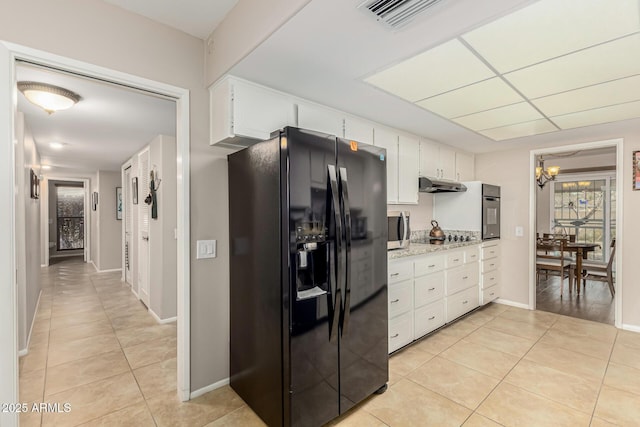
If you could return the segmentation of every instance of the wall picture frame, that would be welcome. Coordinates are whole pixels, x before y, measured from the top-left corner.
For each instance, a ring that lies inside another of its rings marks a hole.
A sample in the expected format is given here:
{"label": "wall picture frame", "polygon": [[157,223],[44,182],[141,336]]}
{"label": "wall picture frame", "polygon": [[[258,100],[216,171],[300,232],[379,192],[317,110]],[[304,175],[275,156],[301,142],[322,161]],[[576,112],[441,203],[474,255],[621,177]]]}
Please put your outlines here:
{"label": "wall picture frame", "polygon": [[131,186],[132,184],[132,201],[134,205],[138,205],[138,177],[134,177],[133,176]]}
{"label": "wall picture frame", "polygon": [[633,151],[633,191],[640,190],[640,151]]}
{"label": "wall picture frame", "polygon": [[122,220],[123,212],[123,200],[122,187],[116,187],[116,219],[118,220]]}
{"label": "wall picture frame", "polygon": [[33,199],[39,199],[40,187],[39,179],[37,174],[31,168],[30,173],[30,197]]}

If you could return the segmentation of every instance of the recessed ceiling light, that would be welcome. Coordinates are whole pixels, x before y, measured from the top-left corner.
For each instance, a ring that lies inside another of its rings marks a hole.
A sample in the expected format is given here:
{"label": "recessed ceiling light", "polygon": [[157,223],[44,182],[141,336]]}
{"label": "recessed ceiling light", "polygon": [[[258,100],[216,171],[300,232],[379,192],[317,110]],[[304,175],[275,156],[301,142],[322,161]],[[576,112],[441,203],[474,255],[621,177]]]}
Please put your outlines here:
{"label": "recessed ceiling light", "polygon": [[64,144],[60,142],[52,142],[48,145],[52,148],[56,150],[59,150],[63,148],[64,146]]}
{"label": "recessed ceiling light", "polygon": [[30,102],[42,108],[49,114],[61,110],[69,109],[82,99],[79,95],[69,90],[53,85],[43,83],[28,81],[18,82],[18,88]]}
{"label": "recessed ceiling light", "polygon": [[41,168],[44,170],[50,170],[51,168],[51,166],[49,165],[41,165]]}

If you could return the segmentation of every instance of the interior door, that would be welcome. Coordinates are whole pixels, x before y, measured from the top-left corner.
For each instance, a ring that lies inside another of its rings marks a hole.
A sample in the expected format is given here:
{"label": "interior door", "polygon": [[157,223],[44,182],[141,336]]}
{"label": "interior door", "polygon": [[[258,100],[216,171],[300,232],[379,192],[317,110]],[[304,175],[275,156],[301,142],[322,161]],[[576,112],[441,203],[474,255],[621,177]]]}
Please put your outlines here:
{"label": "interior door", "polygon": [[148,307],[150,302],[149,293],[149,277],[150,273],[149,258],[149,227],[150,207],[143,201],[149,193],[149,175],[150,167],[149,150],[146,149],[138,155],[139,174],[139,202],[138,253],[138,295],[141,301]]}
{"label": "interior door", "polygon": [[387,227],[385,158],[382,148],[366,144],[359,144],[346,140],[338,139],[337,149],[341,195],[341,208],[345,223],[345,244],[347,255],[346,269],[347,279],[345,288],[339,347],[340,359],[340,412],[344,413],[387,383],[388,377]]}
{"label": "interior door", "polygon": [[124,175],[123,192],[123,197],[125,198],[124,209],[125,209],[124,216],[125,227],[124,252],[124,273],[126,284],[127,282],[130,286],[132,283],[131,273],[132,275],[131,256],[132,244],[131,240],[132,236],[132,212],[133,208],[130,183],[131,181],[131,165],[125,171]]}

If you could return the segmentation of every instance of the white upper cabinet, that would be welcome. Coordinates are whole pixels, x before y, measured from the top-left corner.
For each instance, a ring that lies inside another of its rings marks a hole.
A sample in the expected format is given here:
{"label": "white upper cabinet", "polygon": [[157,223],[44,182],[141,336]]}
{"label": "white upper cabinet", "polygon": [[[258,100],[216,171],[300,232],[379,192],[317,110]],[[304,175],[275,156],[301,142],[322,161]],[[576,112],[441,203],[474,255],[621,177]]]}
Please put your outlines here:
{"label": "white upper cabinet", "polygon": [[343,137],[344,115],[334,110],[317,104],[298,102],[298,127],[305,129],[312,130],[340,137]]}
{"label": "white upper cabinet", "polygon": [[387,179],[387,204],[394,204],[398,203],[398,135],[390,129],[381,127],[376,127],[374,133],[374,145],[385,148],[387,152],[386,157]]}
{"label": "white upper cabinet", "polygon": [[475,179],[474,162],[474,157],[472,154],[460,152],[456,152],[456,181],[471,181]]}
{"label": "white upper cabinet", "polygon": [[438,179],[452,180],[456,180],[456,151],[441,144],[426,140],[420,140],[420,176],[430,177]]}
{"label": "white upper cabinet", "polygon": [[231,77],[226,77],[210,89],[211,125],[211,144],[219,143],[231,138],[244,138],[262,140],[268,139],[273,131],[289,126],[295,125],[295,110],[292,98],[279,92],[248,82]]}
{"label": "white upper cabinet", "polygon": [[418,199],[419,157],[419,141],[417,137],[412,136],[400,135],[398,142],[398,159],[399,163],[398,172],[398,202],[403,203],[418,204]]}
{"label": "white upper cabinet", "polygon": [[353,117],[345,117],[344,124],[344,137],[347,139],[369,144],[374,144],[374,127],[372,123]]}

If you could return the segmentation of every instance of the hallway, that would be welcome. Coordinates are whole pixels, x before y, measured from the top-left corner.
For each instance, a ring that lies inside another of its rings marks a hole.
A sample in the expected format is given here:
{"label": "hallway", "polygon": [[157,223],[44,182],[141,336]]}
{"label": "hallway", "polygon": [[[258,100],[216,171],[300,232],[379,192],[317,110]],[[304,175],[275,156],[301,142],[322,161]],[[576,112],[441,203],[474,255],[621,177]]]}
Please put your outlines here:
{"label": "hallway", "polygon": [[70,403],[72,409],[67,413],[21,413],[21,426],[57,425],[72,426],[84,424],[91,425],[171,426],[181,424],[188,425],[192,413],[214,420],[243,407],[243,403],[227,386],[186,404],[179,402],[176,392],[176,323],[159,325],[131,292],[129,286],[120,281],[120,272],[108,273],[96,273],[92,265],[83,263],[82,257],[71,257],[43,269],[41,274],[42,296],[34,324],[28,355],[20,358],[20,402],[25,403],[42,402],[59,403],[61,412],[63,403]]}

